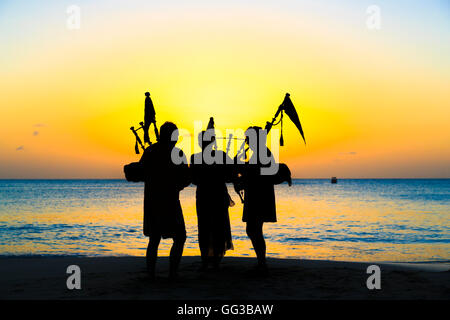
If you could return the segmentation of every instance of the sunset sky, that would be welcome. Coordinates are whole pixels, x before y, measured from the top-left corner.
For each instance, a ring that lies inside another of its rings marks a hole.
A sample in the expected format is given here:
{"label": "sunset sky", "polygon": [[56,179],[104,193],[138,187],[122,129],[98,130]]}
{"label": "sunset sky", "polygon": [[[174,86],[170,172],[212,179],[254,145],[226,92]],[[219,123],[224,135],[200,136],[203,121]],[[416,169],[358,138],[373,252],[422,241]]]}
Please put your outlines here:
{"label": "sunset sky", "polygon": [[[448,1],[253,1],[247,0],[207,1],[0,1],[0,178],[123,178],[122,165],[140,158],[134,154],[134,139],[129,128],[143,120],[144,92],[149,90],[156,108],[158,125],[170,120],[193,133],[195,120],[202,120],[205,127],[210,116],[214,116],[218,129],[244,129],[251,125],[263,126],[272,116],[288,91],[302,121],[307,141],[306,147],[291,121],[284,121],[284,147],[280,148],[280,159],[289,165],[295,178],[381,178],[450,177],[450,6]],[[381,9],[381,30],[367,28],[368,6],[374,4]],[[67,9],[72,4],[81,8],[80,29],[67,29]]]}

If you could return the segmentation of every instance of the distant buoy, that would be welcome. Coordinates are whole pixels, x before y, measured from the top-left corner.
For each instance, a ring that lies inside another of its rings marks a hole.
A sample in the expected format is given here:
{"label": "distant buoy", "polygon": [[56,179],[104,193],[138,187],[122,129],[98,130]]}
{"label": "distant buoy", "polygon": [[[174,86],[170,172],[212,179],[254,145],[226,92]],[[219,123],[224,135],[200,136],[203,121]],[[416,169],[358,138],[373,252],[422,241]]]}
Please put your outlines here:
{"label": "distant buoy", "polygon": [[332,177],[331,179],[331,183],[337,183],[337,178],[336,177]]}

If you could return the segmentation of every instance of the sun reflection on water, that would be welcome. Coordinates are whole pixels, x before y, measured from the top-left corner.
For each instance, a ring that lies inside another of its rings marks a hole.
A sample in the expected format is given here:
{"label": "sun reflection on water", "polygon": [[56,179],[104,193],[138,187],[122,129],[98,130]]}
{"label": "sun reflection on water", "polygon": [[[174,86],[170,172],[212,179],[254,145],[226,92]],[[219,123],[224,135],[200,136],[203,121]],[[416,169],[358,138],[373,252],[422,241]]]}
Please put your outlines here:
{"label": "sun reflection on water", "polygon": [[[297,180],[292,188],[282,184],[276,187],[278,223],[266,223],[264,229],[267,241],[267,253],[269,257],[286,257],[356,261],[417,261],[450,260],[449,180],[433,182],[412,182],[355,180],[341,181],[337,186],[323,180]],[[0,192],[5,200],[0,205],[0,254],[101,255],[144,255],[148,239],[142,235],[142,207],[143,185],[106,180],[102,181],[48,182],[0,182]],[[230,185],[229,190],[236,203],[230,210],[234,249],[226,254],[233,256],[255,256],[245,232],[245,223],[241,222],[242,206]],[[186,225],[188,238],[184,255],[199,255],[195,206],[195,188],[189,187],[181,192],[181,199]],[[159,255],[168,255],[172,240],[162,240]]]}

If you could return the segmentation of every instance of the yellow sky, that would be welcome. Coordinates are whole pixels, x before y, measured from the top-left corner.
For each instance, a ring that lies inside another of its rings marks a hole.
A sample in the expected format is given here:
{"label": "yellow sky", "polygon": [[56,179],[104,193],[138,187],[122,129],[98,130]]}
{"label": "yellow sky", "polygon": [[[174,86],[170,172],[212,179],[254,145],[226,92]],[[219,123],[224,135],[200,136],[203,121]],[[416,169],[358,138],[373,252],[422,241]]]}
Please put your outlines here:
{"label": "yellow sky", "polygon": [[[150,90],[155,106],[159,126],[165,121],[173,121],[180,127],[193,131],[194,120],[202,120],[206,124],[210,116],[214,116],[218,128],[245,128],[251,125],[263,125],[273,116],[285,93],[289,91],[300,116],[307,140],[306,148],[292,123],[284,121],[285,147],[281,148],[281,160],[290,166],[295,177],[450,177],[450,133],[448,126],[450,117],[449,72],[448,61],[440,63],[424,53],[412,51],[417,39],[405,39],[398,43],[388,30],[373,32],[366,30],[363,18],[360,26],[347,26],[333,28],[306,14],[287,12],[272,12],[265,7],[244,6],[225,10],[191,10],[187,8],[162,8],[144,12],[108,12],[95,16],[86,14],[80,30],[68,31],[63,23],[38,21],[33,24],[33,36],[17,38],[6,44],[13,48],[4,56],[0,81],[0,178],[122,178],[122,164],[139,159],[133,152],[134,139],[128,127],[143,120],[144,92]],[[427,48],[432,54],[438,54],[440,47]]]}

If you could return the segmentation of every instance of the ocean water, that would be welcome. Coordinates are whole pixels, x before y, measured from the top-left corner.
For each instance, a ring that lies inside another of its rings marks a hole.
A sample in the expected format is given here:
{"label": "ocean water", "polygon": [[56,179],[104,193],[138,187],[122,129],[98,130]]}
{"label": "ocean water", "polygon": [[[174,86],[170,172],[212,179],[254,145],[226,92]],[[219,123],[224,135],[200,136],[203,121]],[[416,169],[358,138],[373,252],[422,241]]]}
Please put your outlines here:
{"label": "ocean water", "polygon": [[[293,186],[282,185],[276,186],[277,211],[278,223],[266,223],[264,229],[267,242],[267,255],[271,257],[359,261],[450,261],[450,179],[390,180],[386,179],[366,180],[341,180],[335,185],[326,180],[294,180]],[[143,184],[127,182],[123,180],[0,180],[0,255],[56,255],[111,256],[131,255],[144,256],[148,240],[142,233]],[[236,204],[230,211],[234,248],[226,255],[239,256],[255,256],[245,232],[245,225],[241,220],[243,207],[230,185],[229,190]],[[195,187],[188,187],[180,193],[188,236],[184,255],[199,255],[195,206]],[[161,241],[159,255],[168,255],[171,244],[171,239]]]}

